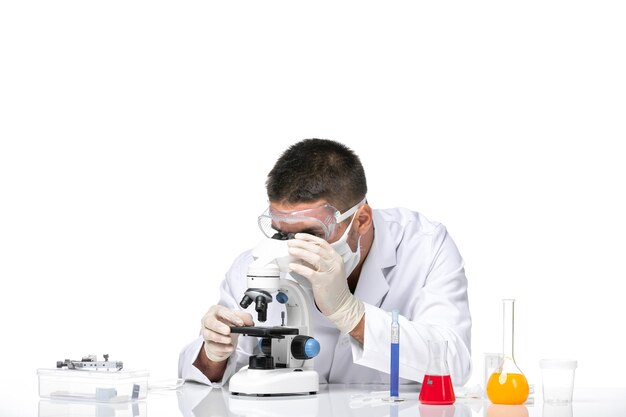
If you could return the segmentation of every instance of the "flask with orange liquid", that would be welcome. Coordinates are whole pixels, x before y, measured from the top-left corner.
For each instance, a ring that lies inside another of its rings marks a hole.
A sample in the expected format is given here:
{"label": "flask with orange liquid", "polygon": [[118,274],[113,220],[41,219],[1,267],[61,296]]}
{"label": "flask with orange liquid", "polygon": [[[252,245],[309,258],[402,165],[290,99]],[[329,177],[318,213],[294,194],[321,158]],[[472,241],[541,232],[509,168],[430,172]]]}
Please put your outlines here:
{"label": "flask with orange liquid", "polygon": [[498,367],[490,377],[487,384],[486,390],[488,397],[493,404],[509,404],[511,405],[522,404],[527,400],[529,393],[529,386],[526,378],[515,362],[514,355],[514,299],[503,299],[503,351],[502,360]]}

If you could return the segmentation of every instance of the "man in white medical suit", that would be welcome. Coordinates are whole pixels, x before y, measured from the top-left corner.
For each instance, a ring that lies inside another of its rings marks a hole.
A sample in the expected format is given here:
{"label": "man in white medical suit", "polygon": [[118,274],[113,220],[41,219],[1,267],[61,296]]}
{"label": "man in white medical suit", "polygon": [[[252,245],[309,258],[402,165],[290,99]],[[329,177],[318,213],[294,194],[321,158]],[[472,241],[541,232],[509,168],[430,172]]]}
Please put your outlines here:
{"label": "man in white medical suit", "polygon": [[[311,304],[311,324],[313,336],[320,342],[321,350],[313,362],[322,383],[389,383],[391,310],[399,310],[401,350],[400,359],[400,383],[421,383],[428,367],[428,339],[448,340],[448,363],[453,382],[456,386],[466,384],[471,372],[470,350],[471,324],[463,259],[443,224],[430,221],[419,213],[402,208],[372,209],[366,199],[367,187],[364,169],[357,155],[343,144],[330,140],[306,139],[291,146],[282,154],[267,177],[266,186],[270,204],[265,214],[281,238],[288,239],[289,253],[299,261],[289,265],[292,271],[307,278],[312,285],[307,291],[314,300]],[[201,336],[184,348],[179,357],[179,373],[182,378],[216,386],[226,384],[231,376],[248,362],[248,358],[258,350],[256,338],[231,334],[230,326],[257,326],[254,303],[245,311],[238,304],[247,288],[246,267],[252,260],[251,251],[246,251],[237,258],[221,283],[219,303],[211,307],[202,319]],[[274,313],[270,303],[265,326],[281,325],[280,313]]]}

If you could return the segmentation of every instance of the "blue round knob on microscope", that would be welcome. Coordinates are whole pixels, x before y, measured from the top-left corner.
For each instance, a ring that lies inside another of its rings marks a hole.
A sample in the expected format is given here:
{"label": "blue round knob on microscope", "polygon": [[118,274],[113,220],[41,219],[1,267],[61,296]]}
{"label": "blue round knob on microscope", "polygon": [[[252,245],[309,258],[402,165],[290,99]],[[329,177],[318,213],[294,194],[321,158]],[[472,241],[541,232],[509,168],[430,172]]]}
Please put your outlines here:
{"label": "blue round knob on microscope", "polygon": [[320,351],[320,346],[319,342],[315,339],[309,336],[300,335],[293,338],[291,345],[291,352],[294,358],[302,360],[311,359],[318,355]]}
{"label": "blue round knob on microscope", "polygon": [[305,353],[310,358],[312,358],[318,355],[320,351],[320,346],[319,342],[315,339],[314,338],[309,338],[305,343],[305,345],[304,349]]}
{"label": "blue round knob on microscope", "polygon": [[276,301],[282,304],[288,303],[287,302],[289,297],[285,293],[281,292],[278,292],[276,295]]}

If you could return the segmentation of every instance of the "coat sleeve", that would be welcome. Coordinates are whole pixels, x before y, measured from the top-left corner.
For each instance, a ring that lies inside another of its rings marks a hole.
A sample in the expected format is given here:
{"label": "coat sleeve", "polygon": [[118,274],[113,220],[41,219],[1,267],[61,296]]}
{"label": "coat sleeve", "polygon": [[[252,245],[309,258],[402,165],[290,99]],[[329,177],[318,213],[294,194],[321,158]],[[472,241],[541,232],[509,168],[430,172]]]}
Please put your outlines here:
{"label": "coat sleeve", "polygon": [[[412,309],[399,317],[400,333],[400,378],[422,382],[428,363],[428,339],[448,340],[448,364],[451,377],[455,386],[462,386],[467,382],[471,374],[471,320],[467,292],[467,280],[465,274],[463,261],[456,246],[447,233],[444,226],[440,226],[441,230],[432,237],[432,261],[423,287],[413,293]],[[365,329],[363,346],[351,337],[352,354],[355,363],[384,372],[389,372],[390,356],[390,337],[391,313],[372,305],[365,304]]]}
{"label": "coat sleeve", "polygon": [[[200,336],[183,348],[179,355],[178,373],[179,377],[188,381],[193,381],[208,385],[215,387],[220,387],[227,383],[231,376],[243,366],[248,364],[248,359],[253,353],[256,346],[254,338],[247,337],[241,338],[239,336],[236,351],[229,358],[225,372],[221,381],[216,382],[212,382],[197,368],[193,364],[198,356],[203,345],[203,338]],[[246,279],[245,268],[251,259],[250,252],[246,252],[236,259],[220,286],[220,297],[219,304],[234,310],[242,310],[237,300],[237,297],[242,297],[246,288],[247,283]]]}

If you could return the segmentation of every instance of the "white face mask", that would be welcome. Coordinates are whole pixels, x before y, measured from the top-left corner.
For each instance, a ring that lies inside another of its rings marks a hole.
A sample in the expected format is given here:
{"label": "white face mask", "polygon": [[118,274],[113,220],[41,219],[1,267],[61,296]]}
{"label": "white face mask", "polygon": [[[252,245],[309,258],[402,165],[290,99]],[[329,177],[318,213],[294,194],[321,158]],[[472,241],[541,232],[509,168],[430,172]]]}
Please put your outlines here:
{"label": "white face mask", "polygon": [[358,264],[360,260],[360,235],[357,242],[357,249],[354,253],[347,242],[348,234],[354,221],[355,213],[349,225],[344,233],[339,240],[330,244],[330,245],[342,258],[344,263],[345,269],[346,278],[352,273]]}

